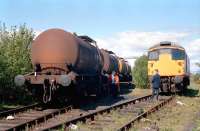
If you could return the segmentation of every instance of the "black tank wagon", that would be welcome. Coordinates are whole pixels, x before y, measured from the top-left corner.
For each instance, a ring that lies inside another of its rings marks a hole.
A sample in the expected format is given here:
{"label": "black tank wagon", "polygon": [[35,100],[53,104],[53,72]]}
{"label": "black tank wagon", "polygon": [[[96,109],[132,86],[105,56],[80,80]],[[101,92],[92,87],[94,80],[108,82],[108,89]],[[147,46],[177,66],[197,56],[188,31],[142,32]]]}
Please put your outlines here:
{"label": "black tank wagon", "polygon": [[93,94],[100,95],[104,91],[102,85],[105,85],[103,78],[114,71],[119,73],[120,76],[125,82],[130,83],[132,78],[131,75],[130,65],[121,58],[110,52],[99,48],[94,40],[87,36],[78,36],[74,34],[67,32],[61,29],[50,29],[41,33],[34,41],[31,45],[31,56],[32,64],[34,68],[34,72],[26,75],[19,75],[15,77],[15,81],[16,85],[20,86],[25,85],[30,91],[35,96],[41,101],[45,103],[55,99],[70,99],[74,97],[79,97],[79,95],[89,94]]}

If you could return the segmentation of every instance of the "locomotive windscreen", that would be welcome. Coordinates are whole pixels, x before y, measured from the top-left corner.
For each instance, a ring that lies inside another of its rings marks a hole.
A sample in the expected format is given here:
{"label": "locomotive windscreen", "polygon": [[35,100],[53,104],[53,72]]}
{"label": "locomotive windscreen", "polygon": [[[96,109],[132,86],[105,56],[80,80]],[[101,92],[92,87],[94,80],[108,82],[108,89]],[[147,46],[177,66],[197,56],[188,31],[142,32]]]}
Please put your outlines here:
{"label": "locomotive windscreen", "polygon": [[172,49],[172,59],[175,60],[184,60],[185,58],[185,51],[177,49]]}
{"label": "locomotive windscreen", "polygon": [[173,60],[184,60],[185,58],[185,51],[184,50],[174,49],[165,48],[163,49],[159,49],[152,51],[151,50],[148,54],[148,59],[151,60],[158,60],[159,59],[159,55],[162,54],[171,54]]}
{"label": "locomotive windscreen", "polygon": [[149,61],[150,60],[158,60],[159,58],[159,51],[157,50],[153,50],[155,51],[150,51],[148,54]]}

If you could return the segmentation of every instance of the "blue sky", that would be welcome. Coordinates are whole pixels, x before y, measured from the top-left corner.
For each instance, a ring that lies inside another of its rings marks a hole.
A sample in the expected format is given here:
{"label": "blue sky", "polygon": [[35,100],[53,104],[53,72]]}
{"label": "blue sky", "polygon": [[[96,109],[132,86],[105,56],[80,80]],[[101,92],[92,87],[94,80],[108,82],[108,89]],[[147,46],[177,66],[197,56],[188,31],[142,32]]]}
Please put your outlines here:
{"label": "blue sky", "polygon": [[5,22],[7,26],[18,25],[26,23],[28,27],[33,28],[35,32],[40,32],[49,28],[61,28],[65,30],[79,34],[86,34],[97,40],[99,47],[115,51],[119,56],[137,56],[145,53],[149,47],[158,42],[164,40],[176,41],[185,47],[191,59],[191,70],[195,72],[200,69],[193,64],[200,61],[200,0],[0,0],[0,21]]}
{"label": "blue sky", "polygon": [[97,37],[106,36],[114,33],[123,31],[127,30],[148,31],[155,31],[160,30],[165,31],[174,30],[178,31],[187,30],[200,30],[200,0],[0,0],[0,20],[5,23],[9,25],[16,25],[20,24],[25,23],[36,30],[43,30],[48,28],[55,27],[63,28],[67,30],[74,31],[90,35]]}

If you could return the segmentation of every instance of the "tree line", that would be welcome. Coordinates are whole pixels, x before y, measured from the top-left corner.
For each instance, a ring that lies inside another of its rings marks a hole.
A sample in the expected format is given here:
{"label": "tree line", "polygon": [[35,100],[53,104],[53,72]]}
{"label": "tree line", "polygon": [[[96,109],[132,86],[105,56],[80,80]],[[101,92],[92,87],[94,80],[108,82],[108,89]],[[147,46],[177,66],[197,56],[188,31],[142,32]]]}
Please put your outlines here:
{"label": "tree line", "polygon": [[[195,82],[200,84],[200,73],[197,73],[193,74],[193,79]],[[196,63],[196,64],[200,69],[200,63]]]}

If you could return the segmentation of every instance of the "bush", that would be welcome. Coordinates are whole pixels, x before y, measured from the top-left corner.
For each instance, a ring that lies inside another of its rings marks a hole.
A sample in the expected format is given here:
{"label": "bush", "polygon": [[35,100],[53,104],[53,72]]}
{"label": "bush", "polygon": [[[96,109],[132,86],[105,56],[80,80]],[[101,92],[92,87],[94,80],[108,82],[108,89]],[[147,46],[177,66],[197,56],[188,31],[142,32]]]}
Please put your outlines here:
{"label": "bush", "polygon": [[19,94],[16,94],[16,92],[24,92],[23,88],[21,88],[15,87],[14,82],[14,77],[19,74],[24,74],[31,71],[32,67],[30,57],[30,50],[29,46],[32,41],[34,37],[34,34],[32,29],[27,28],[25,24],[18,27],[17,26],[13,26],[9,29],[8,30],[5,24],[0,24],[0,93],[1,97],[6,98],[10,96],[12,97],[17,96],[16,100],[19,97],[24,97]]}
{"label": "bush", "polygon": [[[197,73],[193,75],[193,78],[194,82],[199,83],[200,83],[200,73]],[[200,69],[200,63],[196,63],[196,64]]]}
{"label": "bush", "polygon": [[200,83],[200,74],[198,73],[197,73],[193,75],[193,78],[194,82],[199,83]]}
{"label": "bush", "polygon": [[147,72],[148,74],[147,69],[148,59],[146,55],[144,55],[142,56],[137,59],[136,59],[134,68],[133,69],[133,73],[132,71],[133,75],[133,79],[135,84],[137,88],[148,88],[148,76]]}

